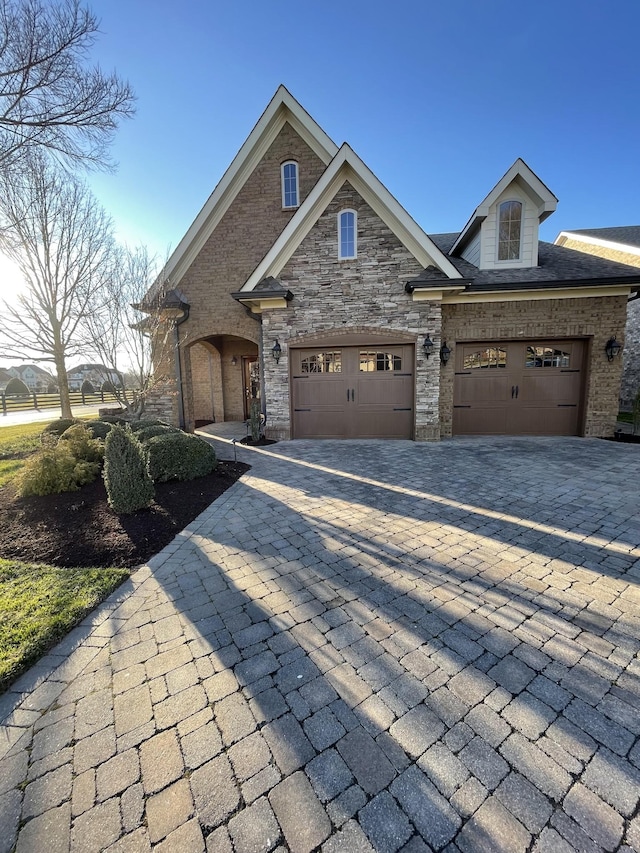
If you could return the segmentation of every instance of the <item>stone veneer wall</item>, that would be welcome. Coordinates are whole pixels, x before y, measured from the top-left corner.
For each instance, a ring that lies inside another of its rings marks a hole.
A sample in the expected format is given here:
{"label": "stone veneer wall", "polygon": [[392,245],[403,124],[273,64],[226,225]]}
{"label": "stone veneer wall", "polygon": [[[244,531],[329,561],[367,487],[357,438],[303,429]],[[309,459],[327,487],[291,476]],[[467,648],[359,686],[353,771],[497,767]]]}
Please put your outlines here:
{"label": "stone veneer wall", "polygon": [[[640,299],[628,303],[626,324],[624,328],[624,338],[622,328],[613,328],[612,332],[620,342],[624,343],[623,356],[623,367],[620,394],[620,407],[624,409],[630,409],[635,396],[640,390]],[[640,256],[617,250],[568,238],[563,244],[565,247],[640,268]]]}
{"label": "stone veneer wall", "polygon": [[[240,289],[250,274],[275,241],[295,211],[282,209],[281,182],[281,162],[291,159],[298,161],[300,201],[304,200],[325,169],[321,161],[288,123],[283,128],[241,189],[213,233],[181,280],[175,284],[184,295],[191,308],[188,320],[181,325],[181,335],[184,339],[182,358],[182,378],[185,391],[185,417],[188,428],[193,428],[194,421],[210,404],[212,391],[206,389],[209,375],[209,363],[192,347],[200,341],[213,336],[229,334],[244,338],[258,345],[261,327],[230,294]],[[224,400],[225,416],[238,415],[242,387],[241,374],[237,372],[240,389],[231,401]],[[226,385],[223,362],[221,382]]]}
{"label": "stone veneer wall", "polygon": [[620,359],[609,363],[603,350],[612,330],[624,327],[626,312],[626,297],[613,297],[510,301],[481,303],[443,304],[442,333],[452,351],[452,355],[441,375],[440,407],[442,436],[451,436],[452,422],[455,344],[464,341],[492,341],[534,338],[591,338],[591,346],[587,354],[587,382],[586,391],[585,436],[610,436],[614,431],[617,413],[622,363]]}
{"label": "stone veneer wall", "polygon": [[[439,361],[437,357],[423,358],[421,345],[426,333],[439,345],[441,318],[440,303],[414,302],[404,290],[405,283],[420,273],[422,267],[350,184],[346,182],[286,265],[278,279],[295,294],[287,309],[270,309],[263,313],[264,352],[269,353],[276,339],[280,341],[284,352],[278,364],[270,357],[265,358],[265,378],[268,435],[284,440],[291,436],[291,410],[288,349],[291,342],[311,334],[336,335],[370,331],[373,342],[377,333],[408,333],[417,341],[415,439],[436,441],[439,437]],[[338,256],[337,213],[346,207],[358,211],[358,259],[339,261]]]}

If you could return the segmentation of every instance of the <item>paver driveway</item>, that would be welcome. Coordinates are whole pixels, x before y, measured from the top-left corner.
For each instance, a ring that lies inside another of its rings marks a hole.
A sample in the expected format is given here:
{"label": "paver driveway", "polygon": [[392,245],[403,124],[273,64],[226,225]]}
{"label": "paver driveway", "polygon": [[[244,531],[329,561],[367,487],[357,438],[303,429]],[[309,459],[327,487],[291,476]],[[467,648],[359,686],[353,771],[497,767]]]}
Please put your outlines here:
{"label": "paver driveway", "polygon": [[640,593],[639,448],[584,439],[470,439],[418,446],[408,442],[294,442],[275,445],[268,452],[240,451],[254,467],[183,534],[0,701],[6,720],[2,735],[0,851],[37,851],[265,851],[497,851],[640,850]]}

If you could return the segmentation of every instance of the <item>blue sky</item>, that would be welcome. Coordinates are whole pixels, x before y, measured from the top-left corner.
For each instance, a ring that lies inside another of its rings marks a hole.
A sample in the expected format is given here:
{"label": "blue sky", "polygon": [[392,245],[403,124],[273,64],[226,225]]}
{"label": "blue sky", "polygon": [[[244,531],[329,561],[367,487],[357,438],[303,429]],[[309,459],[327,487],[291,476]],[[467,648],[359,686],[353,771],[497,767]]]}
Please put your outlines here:
{"label": "blue sky", "polygon": [[520,155],[560,199],[558,210],[542,227],[541,238],[553,241],[559,230],[640,223],[640,74],[638,64],[639,0],[564,0],[525,2],[498,0],[398,0],[394,2],[329,0],[321,3],[304,0],[184,0],[94,0],[90,4],[101,20],[101,35],[93,54],[103,67],[129,79],[138,96],[138,115],[120,128],[112,152],[119,165],[118,173],[92,175],[91,185],[116,222],[122,240],[146,243],[161,256],[176,246],[276,90],[282,82],[338,144],[346,140],[428,233],[461,229],[477,204]]}

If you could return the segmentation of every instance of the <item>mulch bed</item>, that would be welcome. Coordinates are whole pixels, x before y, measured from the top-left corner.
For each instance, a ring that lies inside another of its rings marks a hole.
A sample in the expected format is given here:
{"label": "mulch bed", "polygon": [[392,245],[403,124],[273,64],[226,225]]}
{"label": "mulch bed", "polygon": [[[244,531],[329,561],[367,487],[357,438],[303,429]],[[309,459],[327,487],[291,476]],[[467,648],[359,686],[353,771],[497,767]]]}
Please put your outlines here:
{"label": "mulch bed", "polygon": [[39,497],[19,498],[10,484],[0,490],[0,557],[63,567],[134,567],[145,562],[164,547],[185,527],[238,479],[251,466],[241,463],[219,462],[217,470],[211,474],[193,481],[160,483],[155,484],[155,499],[150,508],[128,516],[118,516],[108,506],[104,484],[101,478],[77,491]]}

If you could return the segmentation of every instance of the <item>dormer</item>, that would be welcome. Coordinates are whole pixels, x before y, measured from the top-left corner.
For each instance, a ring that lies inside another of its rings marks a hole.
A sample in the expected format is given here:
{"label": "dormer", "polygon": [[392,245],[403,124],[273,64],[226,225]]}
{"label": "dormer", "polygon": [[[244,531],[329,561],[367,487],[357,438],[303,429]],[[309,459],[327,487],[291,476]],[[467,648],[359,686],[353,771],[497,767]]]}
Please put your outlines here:
{"label": "dormer", "polygon": [[461,257],[480,269],[532,268],[538,266],[538,233],[540,223],[556,210],[557,198],[520,157],[506,173],[476,209],[450,251],[451,255]]}

